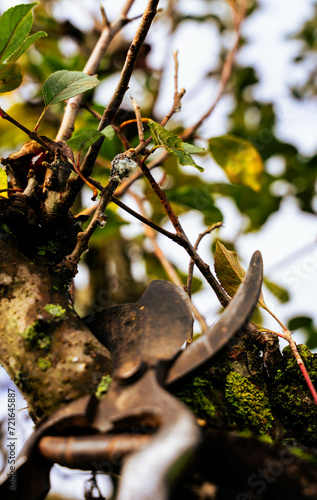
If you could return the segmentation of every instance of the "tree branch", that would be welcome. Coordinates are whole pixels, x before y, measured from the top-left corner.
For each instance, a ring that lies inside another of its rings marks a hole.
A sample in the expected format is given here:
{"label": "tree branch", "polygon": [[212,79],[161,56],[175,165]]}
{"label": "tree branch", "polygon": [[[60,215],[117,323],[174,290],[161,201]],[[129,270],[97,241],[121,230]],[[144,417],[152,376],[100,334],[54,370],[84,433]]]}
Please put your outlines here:
{"label": "tree branch", "polygon": [[190,242],[183,229],[166,196],[151,174],[149,170],[142,160],[140,163],[140,167],[144,175],[149,182],[153,190],[160,200],[164,209],[172,223],[177,233],[178,239],[177,243],[185,249],[216,294],[222,306],[226,307],[230,300],[226,293],[216,279],[212,273],[209,266],[202,260],[195,249]]}
{"label": "tree branch", "polygon": [[120,79],[113,95],[104,112],[98,128],[98,130],[102,130],[107,126],[112,123],[121,104],[124,96],[128,88],[129,82],[137,59],[141,48],[152,23],[157,12],[157,7],[160,0],[150,0],[148,3],[144,13],[139,27],[129,48],[123,69],[122,70]]}
{"label": "tree branch", "polygon": [[0,238],[0,322],[1,340],[0,361],[26,399],[33,419],[37,421],[42,417],[51,413],[71,401],[95,391],[103,375],[111,374],[111,358],[108,350],[100,344],[83,322],[76,314],[70,303],[66,284],[60,281],[58,276],[48,271],[45,267],[34,262],[22,254],[15,239],[1,233]]}
{"label": "tree branch", "polygon": [[[112,23],[107,22],[104,10],[101,11],[104,23],[104,25],[99,38],[83,70],[83,72],[89,75],[93,75],[97,73],[100,64],[112,40],[115,36],[130,20],[126,17],[135,0],[131,0],[127,2],[116,20]],[[68,140],[73,133],[75,121],[79,111],[84,94],[80,94],[68,100],[62,122],[57,135],[56,140]]]}
{"label": "tree branch", "polygon": [[[166,257],[157,242],[156,234],[150,224],[144,223],[145,227],[145,235],[151,240],[153,247],[155,255],[161,264],[166,273],[170,280],[178,286],[183,289],[184,286],[178,274],[172,265]],[[196,308],[192,302],[191,304],[194,316],[200,324],[203,332],[208,329],[205,319]],[[141,202],[140,197],[134,194],[130,193],[134,198],[139,206],[140,210],[145,217],[145,212],[143,203]]]}
{"label": "tree branch", "polygon": [[36,132],[30,130],[12,117],[7,113],[0,107],[0,117],[8,121],[24,132],[25,134],[29,136],[30,139],[34,140],[39,144],[44,147],[47,151],[54,155],[55,155],[55,150],[49,143],[45,141],[42,137],[38,136]]}
{"label": "tree branch", "polygon": [[245,17],[247,4],[247,0],[240,0],[240,2],[235,2],[231,5],[233,12],[233,18],[236,34],[235,41],[231,49],[228,53],[222,69],[218,90],[214,101],[210,107],[194,125],[185,130],[181,136],[182,140],[185,140],[192,136],[207,118],[211,115],[221,98],[228,82],[232,71],[234,59],[239,46],[241,35],[241,24]]}
{"label": "tree branch", "polygon": [[[199,234],[199,235],[193,248],[197,251],[199,244],[205,235],[210,234],[213,230],[222,226],[222,222],[219,222],[214,224],[210,227],[206,229],[203,233]],[[186,287],[189,297],[191,297],[192,281],[193,278],[194,262],[191,258],[189,266],[187,283]]]}
{"label": "tree branch", "polygon": [[[157,12],[157,7],[160,0],[149,0],[140,24],[132,42],[129,48],[120,79],[110,101],[104,111],[102,118],[99,123],[98,130],[102,130],[107,126],[111,124],[114,119],[121,104],[124,96],[128,88],[129,82],[138,56],[147,34]],[[94,145],[90,147],[81,166],[81,172],[86,178],[90,176],[95,162],[98,155],[104,139],[100,138]],[[66,199],[68,206],[72,206],[82,186],[82,180],[78,178],[71,181]],[[127,9],[130,2],[126,6]]]}

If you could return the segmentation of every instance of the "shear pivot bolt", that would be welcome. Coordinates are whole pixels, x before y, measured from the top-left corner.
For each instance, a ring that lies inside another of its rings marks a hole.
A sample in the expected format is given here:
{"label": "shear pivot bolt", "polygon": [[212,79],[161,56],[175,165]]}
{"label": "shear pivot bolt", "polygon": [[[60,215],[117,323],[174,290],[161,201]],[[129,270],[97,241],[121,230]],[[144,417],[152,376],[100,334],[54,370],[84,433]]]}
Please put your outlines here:
{"label": "shear pivot bolt", "polygon": [[123,382],[128,381],[132,378],[137,378],[138,375],[142,372],[144,367],[144,363],[140,360],[133,360],[125,362],[121,367],[120,367],[116,373],[117,378],[121,381]]}

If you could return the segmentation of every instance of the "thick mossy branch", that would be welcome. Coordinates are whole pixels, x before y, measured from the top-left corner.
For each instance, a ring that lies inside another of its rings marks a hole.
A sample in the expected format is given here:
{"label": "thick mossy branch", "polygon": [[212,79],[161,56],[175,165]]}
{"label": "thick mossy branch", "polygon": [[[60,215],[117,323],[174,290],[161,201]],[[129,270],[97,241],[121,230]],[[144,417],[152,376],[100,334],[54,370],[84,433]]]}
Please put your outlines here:
{"label": "thick mossy branch", "polygon": [[[268,339],[244,338],[230,351],[223,351],[214,358],[209,369],[186,384],[179,393],[179,397],[192,409],[199,418],[204,420],[210,425],[232,430],[247,431],[276,438],[283,432],[288,436],[305,444],[312,445],[316,443],[317,437],[317,409],[289,347],[284,348],[282,355],[279,351],[277,336],[272,335]],[[306,346],[298,346],[313,383],[317,384],[317,355],[311,353]],[[264,339],[267,344],[267,352],[264,343]]]}
{"label": "thick mossy branch", "polygon": [[32,415],[35,420],[54,411],[66,403],[96,390],[103,376],[111,373],[111,359],[108,350],[100,344],[76,314],[71,305],[68,297],[67,284],[64,284],[42,266],[25,257],[20,251],[15,239],[8,235],[1,234],[0,239],[0,332],[1,338],[0,361],[19,388],[27,401]]}

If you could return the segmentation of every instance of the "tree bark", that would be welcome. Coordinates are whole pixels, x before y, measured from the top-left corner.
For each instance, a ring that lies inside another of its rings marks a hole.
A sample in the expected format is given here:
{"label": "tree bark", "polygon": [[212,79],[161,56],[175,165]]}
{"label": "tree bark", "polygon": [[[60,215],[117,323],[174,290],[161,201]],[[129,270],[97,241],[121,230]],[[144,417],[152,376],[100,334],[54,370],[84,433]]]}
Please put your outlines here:
{"label": "tree bark", "polygon": [[99,343],[73,309],[70,298],[67,284],[45,267],[33,261],[22,254],[16,241],[12,236],[0,234],[0,332],[1,338],[0,361],[27,401],[32,418],[37,422],[40,418],[51,413],[65,404],[73,400],[96,390],[103,376],[111,373],[111,359],[109,351]]}

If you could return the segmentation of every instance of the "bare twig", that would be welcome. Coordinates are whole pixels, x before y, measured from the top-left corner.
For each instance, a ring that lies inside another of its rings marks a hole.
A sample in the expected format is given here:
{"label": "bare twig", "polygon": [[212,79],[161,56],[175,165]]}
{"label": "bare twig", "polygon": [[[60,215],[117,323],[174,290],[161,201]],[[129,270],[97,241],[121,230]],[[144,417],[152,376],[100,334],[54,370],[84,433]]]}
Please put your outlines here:
{"label": "bare twig", "polygon": [[[145,235],[151,240],[153,247],[155,255],[160,262],[166,273],[172,282],[181,288],[185,288],[178,274],[174,268],[164,254],[157,242],[156,234],[153,229],[149,224],[145,223]],[[192,302],[192,307],[194,315],[197,320],[200,324],[203,332],[208,329],[205,319],[196,308]],[[140,197],[135,194],[131,192],[130,193],[133,197],[137,203],[144,218],[146,214],[145,212],[144,205],[140,199]]]}
{"label": "bare twig", "polygon": [[160,233],[172,240],[176,242],[178,238],[177,237],[176,235],[166,230],[160,226],[159,226],[146,217],[140,214],[139,214],[129,207],[116,197],[112,195],[111,201],[137,219],[143,223],[143,224]]}
{"label": "bare twig", "polygon": [[140,167],[144,175],[149,182],[153,190],[160,200],[163,207],[174,227],[176,231],[178,239],[177,243],[185,249],[216,294],[221,304],[225,307],[228,305],[230,299],[227,295],[212,273],[209,267],[200,257],[195,249],[190,242],[184,231],[165,194],[155,180],[142,159],[140,163]]}
{"label": "bare twig", "polygon": [[139,140],[139,145],[140,147],[144,147],[145,145],[144,132],[140,108],[139,104],[131,97],[134,110],[136,118],[138,132]]}
{"label": "bare twig", "polygon": [[103,227],[106,223],[104,212],[111,199],[114,192],[119,183],[117,179],[110,179],[108,184],[101,193],[101,198],[90,222],[85,230],[77,235],[77,243],[71,254],[67,256],[63,262],[58,267],[62,269],[67,269],[72,274],[76,274],[77,266],[82,254],[88,250],[88,244],[91,237],[97,227]]}
{"label": "bare twig", "polygon": [[14,125],[21,130],[33,140],[34,140],[42,146],[49,152],[54,155],[55,155],[55,150],[52,146],[39,136],[38,137],[37,133],[30,130],[13,118],[1,108],[0,109],[0,117],[10,122]]}
{"label": "bare twig", "polygon": [[233,66],[234,59],[239,46],[241,35],[241,25],[246,13],[247,0],[240,0],[240,2],[235,2],[234,7],[232,7],[233,13],[233,18],[236,34],[235,41],[231,49],[228,53],[222,69],[220,80],[215,99],[211,106],[194,125],[185,130],[181,137],[183,139],[187,139],[192,136],[201,125],[210,115],[214,110],[222,96],[231,74]]}
{"label": "bare twig", "polygon": [[[129,48],[120,79],[114,92],[107,106],[104,111],[102,118],[99,123],[98,130],[102,130],[107,126],[111,124],[114,119],[121,104],[124,96],[128,88],[129,82],[138,56],[147,34],[157,12],[157,6],[160,0],[149,0],[140,24],[132,42]],[[104,139],[100,138],[94,145],[90,147],[81,166],[81,173],[87,178],[91,173],[95,162],[98,155]],[[82,186],[82,182],[80,178],[76,178],[70,185],[65,201],[71,207],[78,194]],[[126,6],[127,9],[132,2],[128,2]]]}
{"label": "bare twig", "polygon": [[[206,229],[203,233],[200,233],[198,237],[194,246],[194,248],[197,252],[199,244],[205,235],[210,234],[210,233],[217,228],[221,227],[223,222],[219,222],[214,224],[210,227]],[[192,283],[194,266],[194,262],[192,258],[190,261],[188,272],[188,277],[187,281],[186,290],[190,298],[191,297]]]}
{"label": "bare twig", "polygon": [[111,24],[108,18],[104,8],[103,5],[100,5],[101,17],[102,15],[103,26],[108,28],[108,30],[111,26]]}
{"label": "bare twig", "polygon": [[297,346],[290,332],[286,327],[276,316],[265,304],[265,309],[277,322],[281,327],[284,333],[272,332],[273,333],[277,333],[278,336],[282,338],[288,342],[291,349],[293,355],[296,360],[308,387],[316,404],[317,404],[317,393],[308,373],[305,365],[298,351]]}
{"label": "bare twig", "polygon": [[172,108],[170,112],[166,116],[161,123],[161,126],[165,126],[167,122],[171,117],[174,113],[180,112],[181,108],[181,100],[185,93],[185,89],[183,87],[179,92],[178,89],[178,68],[179,70],[178,61],[178,51],[173,51],[174,65],[174,99]]}
{"label": "bare twig", "polygon": [[[83,72],[89,75],[93,75],[97,73],[100,64],[108,48],[110,43],[115,36],[130,20],[126,17],[134,1],[128,1],[125,5],[118,17],[114,22],[110,24],[107,18],[104,10],[101,10],[104,23],[104,25],[99,38],[83,70]],[[68,140],[71,136],[74,129],[74,124],[80,108],[81,103],[83,98],[83,94],[80,94],[68,100],[62,122],[57,135],[56,140]]]}
{"label": "bare twig", "polygon": [[[161,227],[156,224],[149,219],[136,212],[125,204],[114,195],[111,197],[111,201],[144,224],[150,227],[154,230],[162,234],[175,242],[179,241],[177,235],[168,231]],[[77,216],[81,216],[83,215],[91,217],[96,211],[98,207],[99,203],[98,203],[81,211]],[[95,180],[90,177],[88,181],[98,189],[103,192],[104,188],[100,182]]]}
{"label": "bare twig", "polygon": [[119,82],[111,99],[103,114],[103,116],[98,128],[99,130],[103,130],[107,126],[112,123],[121,104],[124,96],[128,88],[128,86],[136,61],[147,34],[157,12],[157,7],[160,0],[149,0],[141,21],[140,25],[129,48]]}

